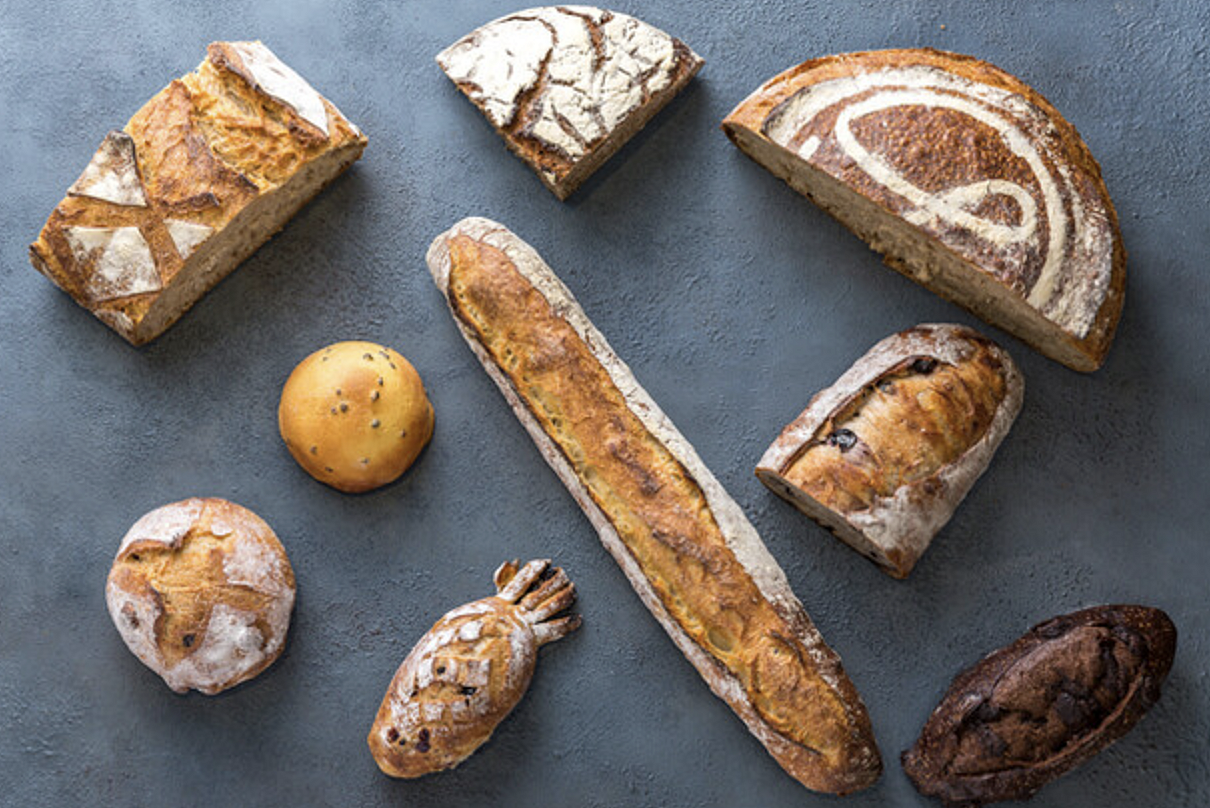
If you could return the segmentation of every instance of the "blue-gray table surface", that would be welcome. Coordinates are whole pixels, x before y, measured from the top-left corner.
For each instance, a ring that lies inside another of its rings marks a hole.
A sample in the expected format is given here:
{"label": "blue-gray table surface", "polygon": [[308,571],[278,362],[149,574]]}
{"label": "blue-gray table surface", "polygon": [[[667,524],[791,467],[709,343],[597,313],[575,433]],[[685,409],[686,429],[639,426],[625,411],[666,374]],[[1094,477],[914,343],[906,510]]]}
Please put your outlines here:
{"label": "blue-gray table surface", "polygon": [[[844,801],[851,806],[924,806],[897,763],[955,673],[1047,616],[1102,602],[1141,602],[1166,608],[1180,628],[1179,651],[1162,700],[1130,735],[1034,799],[1040,807],[1203,806],[1210,802],[1207,610],[1210,369],[1208,159],[1210,5],[1191,0],[1038,3],[619,0],[614,5],[680,37],[707,59],[697,80],[565,205],[545,190],[434,65],[434,53],[474,27],[517,7],[495,2],[149,2],[0,0],[0,251],[4,292],[0,304],[0,805],[794,806],[839,804],[792,781],[707,687],[652,619],[456,332],[422,260],[431,238],[467,214],[498,218],[537,248],[751,518],[865,699],[887,766],[878,784]],[[850,50],[927,45],[980,56],[1033,84],[1078,127],[1102,166],[1129,252],[1126,310],[1105,367],[1091,376],[1067,370],[885,268],[861,242],[731,146],[718,128],[723,115],[765,79],[809,57]],[[195,67],[210,40],[261,38],[363,128],[371,141],[363,159],[153,345],[133,350],[29,267],[25,248],[102,139],[172,78]],[[972,323],[1007,347],[1028,379],[1024,409],[992,465],[907,581],[895,582],[760,486],[751,469],[779,429],[877,339],[927,320]],[[104,607],[103,582],[120,537],[144,511],[194,494],[226,497],[258,511],[280,534],[296,570],[300,592],[286,653],[259,678],[216,698],[174,695],[122,645]],[[445,610],[491,592],[491,573],[503,559],[547,556],[564,566],[578,586],[584,629],[543,652],[531,690],[489,743],[457,770],[408,783],[379,774],[364,739],[387,682],[412,644]],[[433,443],[401,481],[368,495],[345,496],[310,479],[290,459],[275,430],[278,393],[293,364],[325,343],[362,337],[398,348],[420,370],[438,414]]]}

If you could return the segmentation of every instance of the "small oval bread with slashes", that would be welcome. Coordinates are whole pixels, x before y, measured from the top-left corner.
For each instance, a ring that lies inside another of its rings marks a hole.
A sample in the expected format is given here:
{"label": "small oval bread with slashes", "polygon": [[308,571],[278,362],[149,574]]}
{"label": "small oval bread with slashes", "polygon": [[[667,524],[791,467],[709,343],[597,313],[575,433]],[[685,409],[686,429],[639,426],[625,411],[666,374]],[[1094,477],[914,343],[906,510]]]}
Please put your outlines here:
{"label": "small oval bread with slashes", "polygon": [[1086,609],[1046,621],[957,676],[902,761],[906,774],[921,794],[941,799],[948,806],[977,806],[993,802],[1028,799],[1041,787],[1082,763],[1127,733],[1159,698],[1162,685],[1175,659],[1177,632],[1170,618],[1160,609],[1135,605],[1108,605]]}
{"label": "small oval bread with slashes", "polygon": [[755,474],[770,488],[897,578],[905,577],[988,464],[1022,406],[1024,379],[1007,353],[976,332],[963,326],[928,324],[896,334],[878,343],[832,386],[815,396],[806,410],[781,433],[759,462]]}

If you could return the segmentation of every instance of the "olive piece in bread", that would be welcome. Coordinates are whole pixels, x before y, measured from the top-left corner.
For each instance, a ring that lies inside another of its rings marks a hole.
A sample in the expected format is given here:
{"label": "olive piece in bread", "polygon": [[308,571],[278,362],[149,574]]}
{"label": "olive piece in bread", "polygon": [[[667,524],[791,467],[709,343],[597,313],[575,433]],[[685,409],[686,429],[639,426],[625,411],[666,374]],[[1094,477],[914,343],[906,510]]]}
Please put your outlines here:
{"label": "olive piece in bread", "polygon": [[332,344],[310,355],[295,368],[283,388],[278,413],[280,433],[291,454],[303,469],[316,479],[348,494],[365,492],[394,481],[408,469],[432,436],[434,414],[418,372],[398,352],[372,342],[349,341]]}

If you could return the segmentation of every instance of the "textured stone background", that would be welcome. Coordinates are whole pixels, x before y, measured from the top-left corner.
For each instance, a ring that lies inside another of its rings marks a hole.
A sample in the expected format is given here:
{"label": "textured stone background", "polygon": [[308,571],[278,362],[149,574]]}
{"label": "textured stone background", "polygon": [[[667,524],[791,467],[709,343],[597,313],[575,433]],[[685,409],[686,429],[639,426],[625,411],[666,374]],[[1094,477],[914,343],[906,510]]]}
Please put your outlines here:
{"label": "textured stone background", "polygon": [[[779,806],[838,805],[789,779],[702,682],[647,613],[458,336],[421,260],[431,237],[465,214],[498,218],[538,248],[752,519],[864,696],[888,766],[881,780],[846,806],[923,806],[897,764],[954,673],[1045,617],[1099,602],[1140,601],[1168,609],[1182,634],[1164,699],[1129,737],[1039,795],[1036,806],[1205,806],[1210,800],[1207,612],[1210,356],[1204,322],[1210,297],[1207,139],[1210,7],[1195,0],[1024,3],[621,0],[615,5],[681,37],[708,60],[694,85],[565,205],[546,192],[440,73],[431,57],[466,31],[514,7],[496,2],[148,2],[0,0],[0,222],[0,414],[0,802],[17,806],[106,805]],[[1025,408],[991,468],[907,582],[894,582],[766,491],[751,471],[778,429],[875,341],[915,322],[975,320],[883,267],[861,243],[732,147],[717,128],[727,111],[766,78],[808,57],[848,50],[921,44],[976,54],[1031,82],[1076,124],[1102,164],[1130,253],[1127,307],[1107,366],[1093,376],[1074,374],[991,328],[1028,378]],[[198,63],[209,40],[260,37],[364,128],[371,140],[364,159],[154,345],[133,350],[30,269],[24,249],[102,139],[168,81]],[[220,697],[175,696],[125,649],[104,610],[103,581],[120,537],[145,510],[192,495],[221,495],[256,510],[280,533],[298,573],[300,596],[285,656],[260,678]],[[390,676],[411,645],[446,609],[489,593],[491,572],[503,558],[547,555],[566,567],[582,592],[583,631],[544,651],[531,692],[488,745],[458,770],[408,784],[379,775],[363,739]],[[277,393],[295,362],[323,344],[352,337],[379,340],[405,353],[421,371],[439,415],[433,444],[403,481],[367,496],[344,496],[313,481],[294,465],[275,432]]]}

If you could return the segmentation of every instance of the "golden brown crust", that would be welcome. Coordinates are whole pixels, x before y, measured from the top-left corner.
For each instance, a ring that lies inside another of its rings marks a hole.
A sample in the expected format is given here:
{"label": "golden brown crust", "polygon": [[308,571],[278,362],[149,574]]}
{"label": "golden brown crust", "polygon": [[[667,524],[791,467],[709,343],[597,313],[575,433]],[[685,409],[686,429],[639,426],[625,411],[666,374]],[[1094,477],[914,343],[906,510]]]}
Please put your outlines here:
{"label": "golden brown crust", "polygon": [[496,243],[457,234],[448,237],[448,302],[467,336],[480,346],[491,365],[512,381],[510,386],[576,478],[578,489],[605,518],[625,549],[624,570],[634,563],[643,580],[635,585],[646,601],[648,590],[657,604],[647,603],[718,694],[732,706],[788,772],[812,789],[844,793],[866,787],[876,779],[881,769],[865,709],[835,654],[822,641],[791,593],[781,590],[777,604],[770,600],[740,557],[739,539],[719,524],[722,517],[704,492],[696,476],[642,420],[615,381],[598,352],[607,351],[595,337],[590,347],[568,320],[575,302],[547,288],[551,280],[530,281]]}
{"label": "golden brown crust", "polygon": [[352,341],[337,343],[313,353],[296,367],[283,387],[278,414],[280,434],[294,459],[314,478],[344,492],[355,493],[371,490],[398,479],[412,464],[431,438],[435,416],[418,373],[402,355],[377,343]]}
{"label": "golden brown crust", "polygon": [[[972,57],[926,49],[905,49],[835,55],[805,62],[766,82],[727,117],[722,127],[741,148],[812,199],[812,169],[826,173],[885,213],[909,221],[942,249],[980,269],[1055,325],[1052,333],[1039,334],[1045,327],[1020,324],[1021,315],[988,311],[988,303],[937,279],[930,258],[891,244],[883,234],[846,220],[834,205],[816,200],[885,254],[888,265],[1026,340],[1047,354],[1079,370],[1093,370],[1103,362],[1121,312],[1125,283],[1125,258],[1115,210],[1102,181],[1100,169],[1078,132],[1045,98],[1015,77]],[[755,141],[784,151],[776,158],[753,145]]]}
{"label": "golden brown crust", "polygon": [[1006,351],[967,327],[947,324],[923,324],[883,339],[850,367],[835,384],[816,395],[802,413],[784,429],[758,462],[756,474],[771,490],[826,527],[893,577],[905,578],[987,466],[1021,408],[1024,386],[1022,377]]}
{"label": "golden brown crust", "polygon": [[389,685],[367,739],[372,754],[381,771],[392,777],[413,778],[457,766],[490,738],[499,723],[512,711],[530,685],[540,645],[562,638],[580,626],[579,615],[555,617],[573,604],[576,590],[561,568],[551,568],[548,560],[538,560],[519,568],[516,562],[505,563],[496,573],[497,594],[465,605],[446,614],[424,635],[400,666]]}
{"label": "golden brown crust", "polygon": [[831,509],[844,512],[870,508],[877,498],[891,497],[899,487],[916,483],[958,459],[986,433],[1007,392],[1004,370],[997,355],[985,347],[953,365],[927,357],[905,358],[895,367],[873,379],[862,392],[831,417],[803,447],[802,452],[784,471],[786,479],[804,489],[809,495]]}
{"label": "golden brown crust", "polygon": [[[141,326],[151,306],[174,281],[194,249],[208,234],[219,232],[253,202],[271,194],[300,171],[331,152],[364,149],[365,139],[327,100],[322,100],[330,122],[330,136],[303,120],[294,109],[251,85],[243,72],[236,72],[225,55],[234,47],[260,43],[215,43],[196,71],[172,82],[137,112],[123,129],[135,146],[134,170],[145,196],[143,204],[117,204],[107,199],[71,193],[56,207],[30,251],[34,267],[135,345],[156,337],[171,321],[157,325],[158,331],[151,333]],[[104,235],[72,228],[128,228],[126,249],[118,258],[105,246],[94,243]],[[189,236],[184,240],[173,231],[183,227]],[[194,293],[199,297],[217,278]]]}
{"label": "golden brown crust", "polygon": [[179,693],[191,688],[212,695],[256,676],[281,654],[294,598],[295,578],[284,549],[270,527],[250,511],[226,500],[208,498],[187,500],[162,507],[144,516],[128,533],[117,554],[108,579],[107,600],[112,618],[130,649]]}

